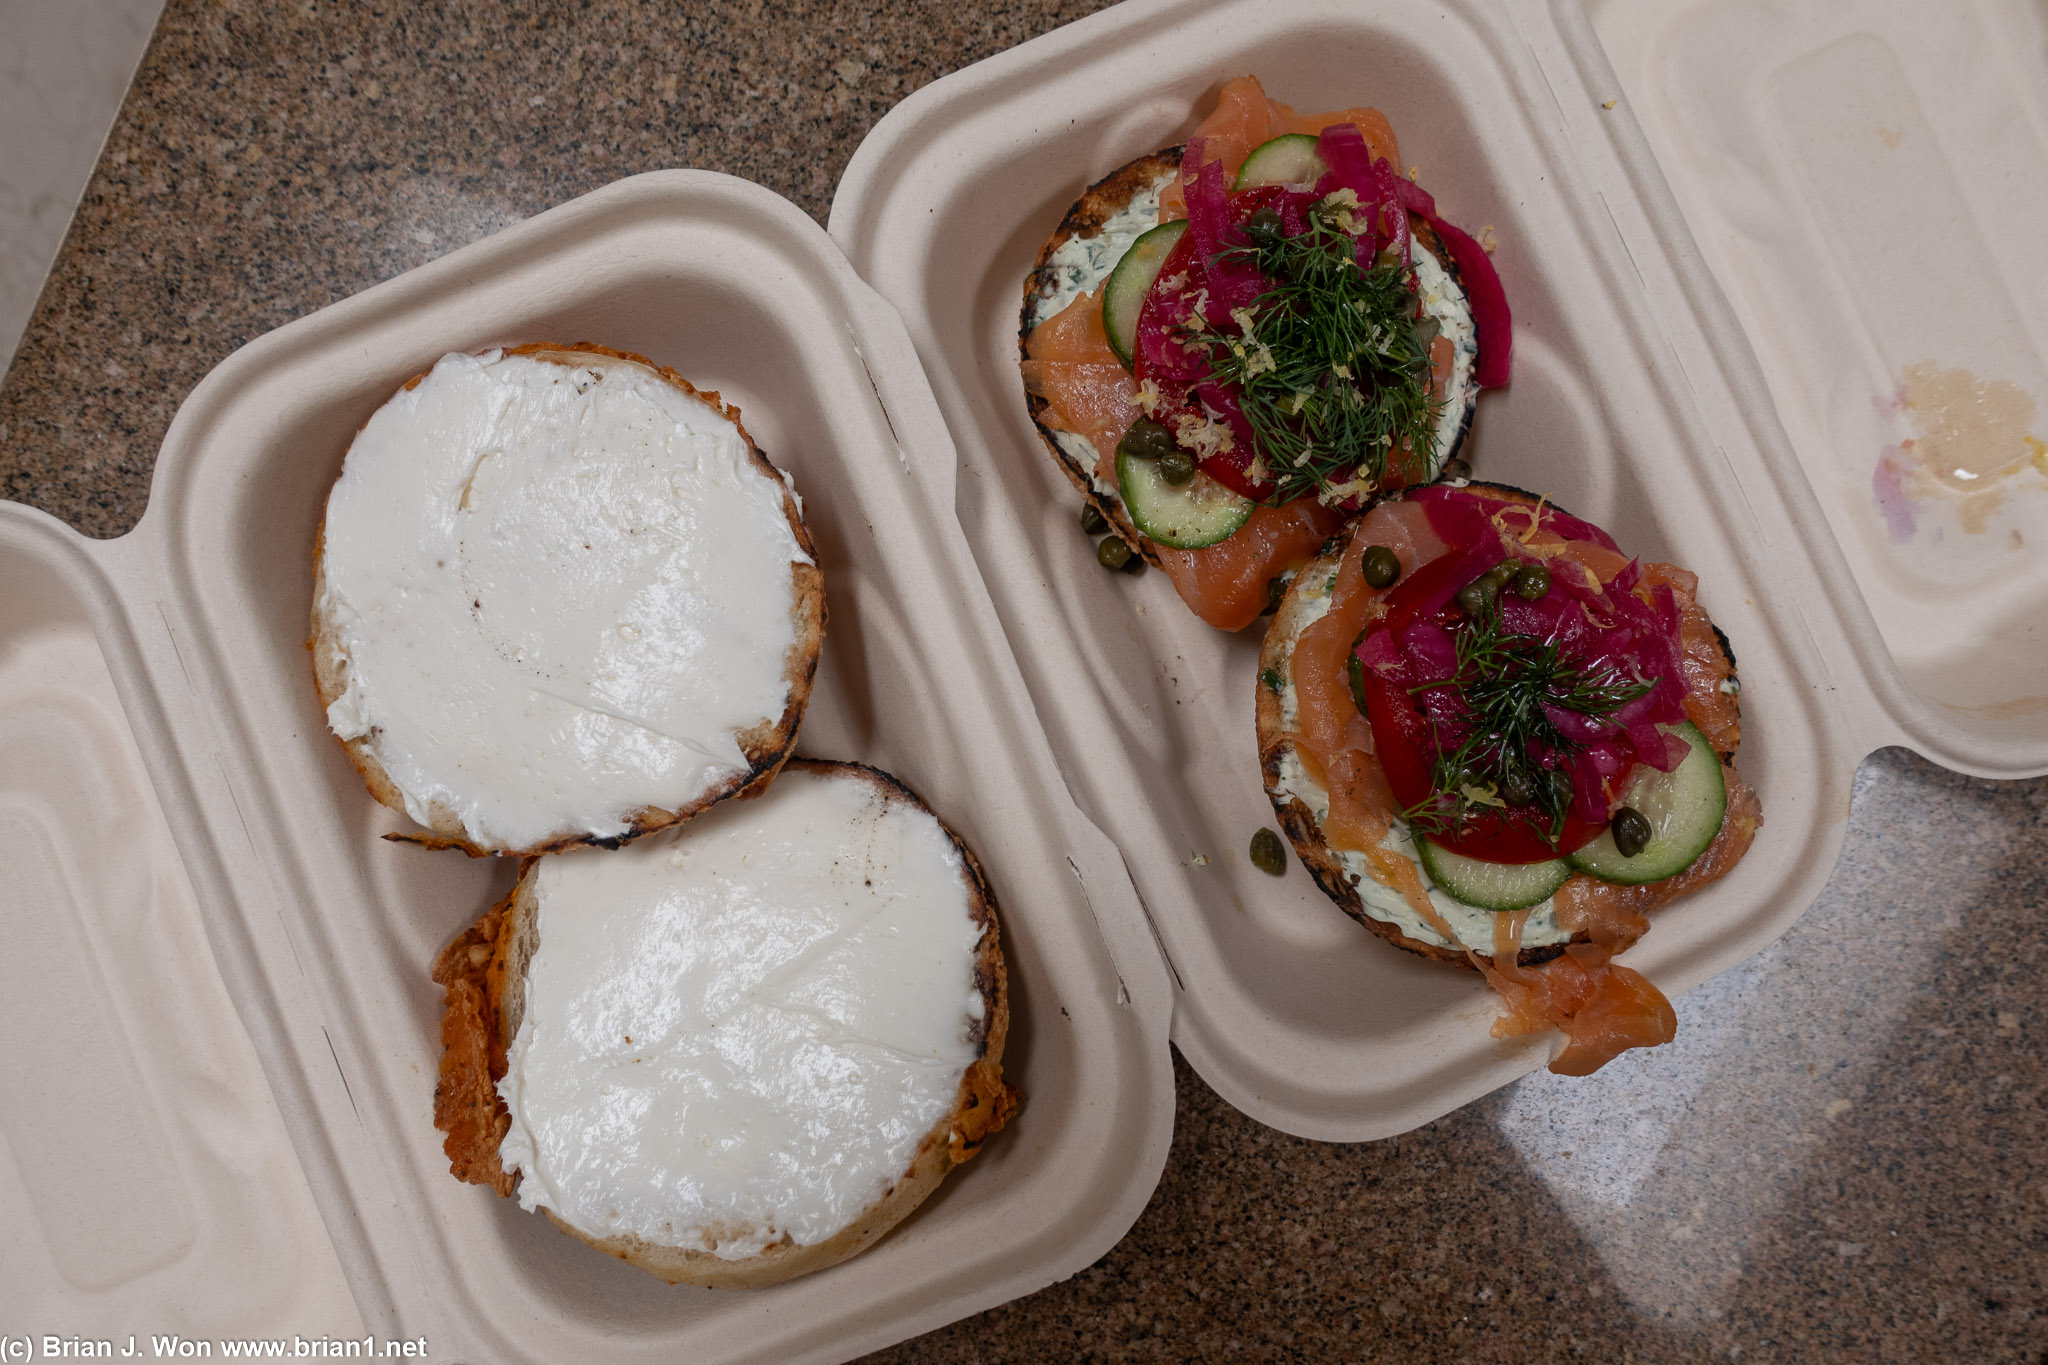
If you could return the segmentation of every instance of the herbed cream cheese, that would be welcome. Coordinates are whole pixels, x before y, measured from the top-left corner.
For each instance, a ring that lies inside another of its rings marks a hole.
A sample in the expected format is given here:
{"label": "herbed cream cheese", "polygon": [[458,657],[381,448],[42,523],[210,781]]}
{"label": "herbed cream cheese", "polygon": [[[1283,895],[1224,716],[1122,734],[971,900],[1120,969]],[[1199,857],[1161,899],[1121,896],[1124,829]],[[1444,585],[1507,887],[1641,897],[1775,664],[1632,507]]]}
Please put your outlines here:
{"label": "herbed cream cheese", "polygon": [[725,804],[677,829],[644,836],[619,851],[577,851],[542,859],[537,874],[538,945],[527,971],[524,1012],[498,1089],[512,1115],[500,1160],[519,1175],[522,1207],[542,1207],[594,1238],[621,1234],[741,1260],[785,1239],[807,1247],[838,1234],[906,1173],[924,1136],[952,1110],[965,1069],[976,1059],[983,1006],[973,971],[979,940],[961,854],[934,816],[856,776],[787,769],[762,798]]}
{"label": "herbed cream cheese", "polygon": [[[1494,929],[1497,913],[1460,902],[1435,884],[1418,858],[1412,833],[1398,818],[1378,846],[1413,862],[1433,908],[1457,934],[1458,942],[1452,945],[1410,905],[1400,891],[1376,881],[1364,853],[1331,845],[1346,878],[1358,892],[1367,915],[1399,929],[1404,935],[1432,946],[1466,949],[1490,956],[1494,950]],[[1278,795],[1300,799],[1320,825],[1330,812],[1328,791],[1308,774],[1290,745],[1281,756]],[[1524,947],[1541,947],[1570,941],[1571,934],[1558,925],[1554,898],[1548,898],[1530,909],[1521,941]],[[1281,667],[1279,694],[1282,731],[1294,731],[1298,716],[1298,698],[1289,667]],[[1297,619],[1296,635],[1327,612],[1331,601],[1326,590],[1302,602],[1303,615]]]}
{"label": "herbed cream cheese", "polygon": [[735,735],[782,715],[787,705],[794,563],[808,562],[785,516],[782,482],[753,463],[749,444],[730,417],[635,364],[593,358],[585,367],[496,352],[446,355],[419,384],[387,401],[356,436],[327,504],[319,607],[345,684],[328,709],[329,725],[342,740],[362,740],[421,824],[452,811],[472,844],[517,850],[566,836],[616,837],[639,808],[678,809],[749,766]]}
{"label": "herbed cream cheese", "polygon": [[1030,324],[1035,327],[1069,306],[1077,296],[1094,291],[1109,275],[1138,236],[1159,225],[1160,198],[1165,188],[1177,178],[1178,170],[1168,170],[1149,188],[1136,195],[1125,207],[1109,217],[1096,234],[1070,236],[1048,259],[1045,266],[1055,287],[1034,298]]}
{"label": "herbed cream cheese", "polygon": [[1452,345],[1452,371],[1446,383],[1433,446],[1432,470],[1440,469],[1452,453],[1477,393],[1474,378],[1478,354],[1476,324],[1466,292],[1429,249],[1416,242],[1412,254],[1423,311],[1440,324],[1441,333]]}

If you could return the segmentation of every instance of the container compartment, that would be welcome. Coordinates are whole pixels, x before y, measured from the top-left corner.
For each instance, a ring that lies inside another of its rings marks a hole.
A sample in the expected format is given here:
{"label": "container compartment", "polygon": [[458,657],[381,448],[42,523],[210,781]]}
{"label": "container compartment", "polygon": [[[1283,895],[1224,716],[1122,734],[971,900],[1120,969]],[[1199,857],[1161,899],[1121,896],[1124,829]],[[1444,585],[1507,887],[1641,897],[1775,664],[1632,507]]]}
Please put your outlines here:
{"label": "container compartment", "polygon": [[1252,722],[1259,625],[1229,637],[1197,622],[1157,572],[1135,582],[1102,572],[1074,524],[1075,498],[1027,422],[1015,357],[1021,284],[1039,246],[1086,184],[1133,157],[1184,138],[1225,78],[1249,71],[1297,109],[1373,102],[1390,116],[1408,162],[1450,218],[1476,233],[1491,226],[1517,322],[1512,386],[1482,396],[1468,454],[1478,475],[1534,489],[1612,529],[1626,549],[1698,571],[1705,605],[1735,643],[1746,691],[1742,770],[1761,792],[1768,823],[1750,855],[1731,877],[1671,909],[1628,959],[1675,996],[1779,935],[1822,885],[1843,835],[1850,763],[1809,630],[1811,572],[1779,563],[1755,506],[1699,420],[1607,209],[1550,117],[1559,97],[1508,16],[1486,7],[1136,3],[1090,18],[925,89],[889,115],[858,152],[833,207],[832,230],[855,264],[906,316],[963,459],[957,507],[1072,789],[1124,851],[1176,978],[1174,1038],[1209,1082],[1257,1119],[1303,1135],[1352,1140],[1402,1132],[1543,1063],[1549,1039],[1503,1044],[1487,1036],[1496,1002],[1476,977],[1392,951],[1340,914],[1295,866],[1278,882],[1249,865],[1247,841],[1273,818],[1260,785]]}
{"label": "container compartment", "polygon": [[[1145,932],[1115,851],[1066,800],[957,531],[928,496],[952,460],[900,326],[804,216],[767,192],[717,175],[666,172],[617,184],[260,340],[222,365],[182,409],[164,449],[145,532],[159,536],[164,604],[218,745],[225,795],[208,822],[249,836],[228,853],[235,925],[292,1041],[276,1061],[307,1080],[336,1192],[329,1216],[364,1239],[353,1273],[372,1325],[428,1334],[438,1351],[497,1361],[841,1359],[1023,1293],[1077,1270],[1112,1245],[1141,1209],[1164,1159],[1172,1112],[1163,973],[1146,955],[1113,962],[1104,941]],[[980,853],[997,891],[1014,994],[1007,1070],[1028,1098],[1016,1123],[871,1252],[833,1269],[757,1294],[669,1288],[560,1234],[537,1215],[450,1177],[431,1118],[441,1004],[426,969],[441,945],[509,886],[512,866],[382,841],[401,819],[372,802],[323,723],[305,650],[314,530],[352,432],[406,379],[449,350],[581,338],[644,353],[739,404],[750,433],[795,480],[826,576],[830,622],[819,680],[799,751],[885,766],[923,794]]]}

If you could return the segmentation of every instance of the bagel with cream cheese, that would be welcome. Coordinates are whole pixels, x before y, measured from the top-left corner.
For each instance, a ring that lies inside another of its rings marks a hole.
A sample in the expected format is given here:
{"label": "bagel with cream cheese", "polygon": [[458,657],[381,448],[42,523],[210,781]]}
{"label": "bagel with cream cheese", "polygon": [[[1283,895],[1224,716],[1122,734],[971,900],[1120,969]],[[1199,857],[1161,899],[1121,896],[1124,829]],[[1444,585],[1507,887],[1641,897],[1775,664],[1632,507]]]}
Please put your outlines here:
{"label": "bagel with cream cheese", "polygon": [[764,785],[791,751],[812,684],[826,621],[822,579],[793,488],[748,437],[737,409],[645,358],[582,342],[449,356],[402,387],[358,431],[330,494],[316,546],[310,651],[326,719],[374,797],[430,831],[400,838],[477,853],[522,856],[581,843],[615,844]]}
{"label": "bagel with cream cheese", "polygon": [[1610,960],[1649,929],[1648,914],[1726,875],[1745,853],[1762,819],[1755,794],[1733,766],[1742,731],[1733,653],[1698,603],[1696,579],[1680,568],[1630,559],[1603,532],[1529,494],[1505,486],[1457,483],[1385,500],[1300,572],[1277,610],[1262,647],[1255,712],[1265,789],[1298,856],[1326,895],[1373,933],[1410,952],[1481,971],[1511,1005],[1502,1034],[1559,1026],[1573,1039],[1554,1070],[1592,1070],[1620,1049],[1667,1040],[1676,1018],[1652,985]]}
{"label": "bagel with cream cheese", "polygon": [[1507,302],[1484,248],[1436,214],[1433,199],[1402,173],[1392,127],[1376,109],[1301,115],[1269,98],[1253,76],[1225,84],[1216,107],[1186,143],[1138,157],[1088,187],[1043,245],[1025,282],[1018,341],[1027,409],[1046,449],[1101,522],[1143,560],[1166,570],[1187,605],[1209,624],[1235,631],[1271,608],[1270,589],[1382,492],[1430,481],[1455,455],[1469,430],[1478,391],[1507,381],[1510,339]]}
{"label": "bagel with cream cheese", "polygon": [[1014,1113],[1019,1097],[1001,1076],[1009,1003],[993,897],[975,857],[916,796],[888,775],[862,765],[793,759],[764,794],[612,851],[578,850],[528,860],[514,891],[447,946],[432,969],[446,999],[435,1115],[454,1174],[540,1209],[564,1231],[668,1282],[751,1288],[780,1282],[853,1256],[901,1220]]}

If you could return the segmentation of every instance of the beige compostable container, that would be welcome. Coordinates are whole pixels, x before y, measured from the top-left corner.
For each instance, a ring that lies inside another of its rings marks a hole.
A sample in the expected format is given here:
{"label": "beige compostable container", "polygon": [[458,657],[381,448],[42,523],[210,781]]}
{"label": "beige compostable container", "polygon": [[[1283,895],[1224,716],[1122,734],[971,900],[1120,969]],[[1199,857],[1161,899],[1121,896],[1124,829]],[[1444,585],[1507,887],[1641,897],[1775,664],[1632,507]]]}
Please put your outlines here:
{"label": "beige compostable container", "polygon": [[[1578,5],[1133,0],[925,87],[888,114],[857,150],[832,207],[830,230],[856,266],[905,316],[963,461],[956,506],[1074,796],[1121,847],[1174,980],[1173,1038],[1207,1082],[1251,1116],[1294,1134],[1347,1141],[1391,1135],[1431,1119],[1546,1062],[1555,1039],[1492,1040],[1495,1001],[1476,979],[1389,950],[1336,911],[1304,875],[1274,883],[1243,855],[1250,833],[1273,820],[1259,781],[1253,719],[1258,627],[1228,636],[1196,621],[1159,573],[1132,585],[1099,571],[1072,531],[1073,498],[1026,419],[1015,359],[1021,285],[1040,245],[1083,186],[1136,156],[1183,140],[1221,79],[1250,70],[1297,109],[1376,104],[1399,131],[1403,156],[1453,222],[1498,235],[1496,262],[1515,313],[1513,383],[1482,398],[1466,454],[1478,476],[1533,489],[1613,531],[1625,549],[1697,571],[1703,603],[1734,643],[1744,687],[1742,769],[1762,797],[1767,823],[1735,873],[1672,909],[1626,959],[1676,997],[1782,935],[1823,886],[1842,844],[1855,763],[1877,746],[1902,743],[1963,772],[2012,778],[2048,770],[2048,554],[1995,535],[1958,564],[1951,545],[1872,541],[1871,450],[1816,439],[1790,447],[1742,330],[1718,291]],[[1787,60],[1758,58],[1786,7],[1757,5],[1742,29],[1729,5],[1688,6],[1695,34],[1654,51],[1721,37],[1715,60],[1734,85]],[[1699,139],[1738,121],[1696,92],[1670,125]],[[2014,478],[2008,515],[2042,517],[2048,480]],[[1804,24],[1848,30],[1884,17],[1879,5],[1855,10]],[[1817,119],[1829,95],[1792,83],[1798,113]],[[1758,205],[1733,194],[1718,201],[1748,230]],[[1854,182],[1855,158],[1828,146],[1836,181]],[[1641,0],[1642,27],[1677,8]],[[1878,79],[1833,55],[1840,79]]]}
{"label": "beige compostable container", "polygon": [[[428,1336],[437,1361],[839,1361],[1033,1290],[1086,1266],[1122,1237],[1159,1179],[1174,1113],[1167,1033],[1218,1091],[1269,1125],[1331,1139],[1404,1131],[1542,1064],[1546,1042],[1495,1043],[1483,987],[1372,943],[1297,874],[1273,883],[1243,858],[1248,833],[1269,821],[1252,740],[1253,635],[1226,637],[1192,620],[1157,573],[1133,583],[1096,568],[1024,414],[1013,346],[1024,269],[1081,185],[1138,153],[1180,140],[1220,79],[1250,69],[1297,107],[1378,103],[1452,219],[1493,229],[1517,322],[1514,384],[1483,399],[1469,454],[1480,475],[1544,490],[1640,551],[1690,566],[1742,659],[1745,768],[1769,822],[1739,871],[1669,916],[1627,959],[1676,995],[1782,934],[1820,889],[1840,847],[1854,762],[1876,745],[1906,743],[1957,769],[2002,777],[2048,770],[2048,710],[1969,662],[1991,648],[2014,679],[2048,675],[2043,557],[1998,560],[2009,598],[1912,578],[1936,609],[1909,630],[1896,610],[1912,595],[1849,544],[1872,525],[1826,424],[1780,429],[1756,363],[1576,6],[1135,0],[935,83],[889,114],[853,159],[824,232],[776,195],[723,176],[675,171],[624,180],[264,337],[225,361],[183,404],[159,458],[148,515],[121,541],[90,543],[40,513],[0,504],[0,571],[16,586],[0,620],[0,814],[46,832],[4,845],[5,922],[34,946],[47,998],[114,1023],[80,1043],[48,1008],[5,1015],[40,1063],[86,1055],[107,1084],[141,1084],[149,1117],[72,1147],[3,1113],[9,1150],[40,1140],[40,1188],[156,1150],[165,1231],[119,1267],[64,1239],[61,1209],[10,1213],[53,1313],[146,1285],[166,1303],[235,1283],[248,1308],[237,1331]],[[903,776],[977,848],[1001,901],[1015,1012],[1006,1068],[1029,1098],[1015,1124],[870,1253],[820,1274],[753,1295],[665,1287],[448,1175],[430,1110],[439,1047],[434,952],[509,885],[512,868],[380,841],[398,820],[371,801],[326,731],[304,653],[313,529],[351,433],[397,385],[443,353],[539,339],[590,340],[647,354],[737,403],[764,450],[796,479],[825,571],[832,623],[800,752],[872,762]],[[162,890],[184,1012],[141,990],[120,909],[144,881]],[[269,1182],[274,1238],[242,1249],[186,1234],[250,1220],[200,1158]],[[1658,51],[1651,0],[1604,0],[1601,28]],[[111,809],[161,835],[117,843],[75,813]],[[64,729],[49,692],[89,697],[96,719]],[[1741,217],[1703,237],[1710,254],[1740,255]],[[74,780],[96,762],[121,778],[111,793]],[[329,1292],[337,1261],[361,1318]]]}
{"label": "beige compostable container", "polygon": [[[188,876],[221,973],[208,1028],[247,1026],[305,1177],[275,1140],[258,1174],[297,1194],[300,1226],[217,1198],[219,1181],[165,1174],[154,1203],[129,1186],[166,1165],[146,1164],[119,1190],[159,1215],[256,1226],[258,1241],[184,1290],[217,1295],[245,1261],[269,1310],[225,1329],[300,1335],[316,1330],[292,1257],[337,1255],[367,1330],[428,1340],[435,1361],[837,1361],[1042,1287],[1093,1262],[1122,1236],[1158,1182],[1173,1119],[1166,977],[1116,850],[1068,799],[957,523],[950,517],[955,458],[899,319],[850,269],[816,223],[770,192],[727,176],[676,170],[622,181],[258,339],[212,372],[180,409],[160,454],[146,517],[129,537],[90,543],[38,511],[0,504],[0,556],[14,600],[46,605],[0,618],[0,660],[79,656],[118,692],[142,759],[126,765],[135,804],[155,789],[183,860],[152,846],[169,875]],[[799,752],[871,762],[905,779],[981,856],[1001,908],[1014,1012],[1004,1066],[1027,1100],[1015,1122],[876,1248],[832,1269],[757,1293],[667,1287],[562,1235],[539,1217],[451,1177],[432,1118],[442,1004],[426,970],[442,945],[511,886],[513,863],[426,852],[377,837],[400,822],[370,799],[325,725],[306,655],[314,532],[351,435],[397,386],[448,351],[586,337],[654,357],[741,407],[750,433],[795,481],[825,574],[831,624]],[[1,770],[43,785],[58,852],[96,875],[74,899],[102,916],[119,909],[125,867],[104,868],[108,822],[80,819],[58,790],[81,761],[9,690]],[[232,1103],[176,1063],[192,1029],[140,997],[133,1018],[83,1051],[109,1085],[146,1075],[182,1125],[230,1127]],[[51,1196],[157,1151],[151,1134],[85,1134],[85,1147],[28,1171]],[[10,932],[67,933],[69,903],[37,888],[9,908]],[[86,1263],[46,1215],[47,1257],[57,1272],[106,1277],[130,1268]],[[9,1017],[40,1062],[64,1066],[82,1050],[59,1033]],[[96,960],[57,943],[48,962],[83,979]],[[316,1322],[335,1337],[359,1334],[344,1301]],[[52,1295],[37,1306],[68,1322],[77,1305]],[[97,962],[142,967],[106,950]]]}

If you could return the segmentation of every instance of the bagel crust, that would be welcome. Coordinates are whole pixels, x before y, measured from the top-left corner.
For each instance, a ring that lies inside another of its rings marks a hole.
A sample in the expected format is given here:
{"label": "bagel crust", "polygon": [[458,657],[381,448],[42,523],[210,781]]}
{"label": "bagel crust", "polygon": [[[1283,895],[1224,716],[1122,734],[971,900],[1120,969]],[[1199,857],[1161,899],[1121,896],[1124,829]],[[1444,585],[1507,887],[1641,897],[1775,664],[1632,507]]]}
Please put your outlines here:
{"label": "bagel crust", "polygon": [[[951,1109],[923,1135],[909,1164],[882,1195],[831,1238],[802,1247],[787,1238],[737,1261],[704,1250],[659,1244],[633,1235],[591,1237],[543,1207],[542,1212],[563,1231],[664,1281],[724,1288],[759,1288],[822,1269],[858,1253],[911,1213],[953,1169],[967,1161],[1016,1113],[1022,1097],[1003,1077],[1001,1064],[1008,1023],[1007,979],[994,900],[979,862],[949,826],[938,823],[961,855],[972,920],[981,929],[973,962],[974,984],[983,1006],[969,1037],[979,1056],[965,1069]],[[498,1090],[523,1013],[526,969],[540,942],[533,888],[539,859],[528,859],[514,890],[453,940],[435,960],[431,978],[444,989],[443,1055],[434,1098],[434,1125],[442,1131],[452,1175],[510,1196],[517,1182],[498,1154],[512,1118]],[[886,800],[932,813],[911,790],[881,770],[853,763],[792,758],[789,768],[869,784]]]}
{"label": "bagel crust", "polygon": [[[671,826],[723,800],[763,790],[792,752],[813,685],[827,618],[822,572],[816,564],[816,551],[788,481],[746,433],[738,408],[724,403],[715,391],[699,390],[675,371],[641,356],[587,342],[569,344],[529,343],[502,352],[571,368],[638,367],[729,419],[747,446],[753,468],[780,487],[784,516],[805,561],[791,561],[792,586],[789,609],[794,639],[785,654],[782,672],[788,691],[782,712],[734,735],[748,767],[669,807],[645,806],[623,813],[624,833],[604,837],[569,829],[517,848],[488,845],[470,839],[457,812],[436,801],[428,806],[426,832],[398,831],[384,837],[436,849],[458,848],[469,854],[526,857],[585,844],[614,847],[641,834]],[[313,600],[308,644],[322,711],[343,695],[348,686],[348,656],[339,637],[340,623],[322,609],[327,594],[325,517],[315,541]],[[374,799],[403,815],[408,814],[405,797],[377,757],[366,735],[338,741]],[[400,391],[415,389],[432,371],[408,379]]]}
{"label": "bagel crust", "polygon": [[[1283,763],[1296,749],[1294,736],[1285,724],[1282,694],[1261,682],[1255,683],[1257,739],[1265,788],[1279,821],[1297,856],[1318,886],[1345,912],[1373,934],[1412,954],[1478,971],[1466,950],[1416,939],[1395,924],[1371,915],[1354,879],[1306,802],[1284,789]],[[1291,690],[1293,648],[1302,630],[1320,615],[1309,592],[1334,577],[1350,542],[1348,536],[1325,546],[1323,552],[1300,571],[1275,614],[1261,648],[1257,675],[1278,677]],[[1525,967],[1540,965],[1562,955],[1569,944],[1591,941],[1583,929],[1564,941],[1521,948],[1516,962]],[[1547,500],[1507,485],[1474,481],[1463,485],[1499,498],[1531,506]],[[1736,661],[1724,635],[1715,627],[1714,633],[1734,679]],[[1723,766],[1732,772],[1734,749],[1721,752]]]}

